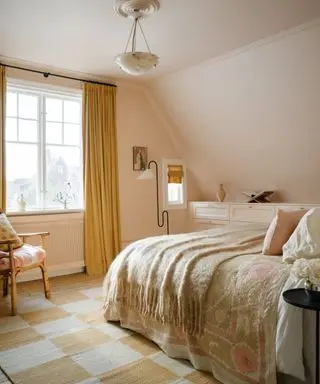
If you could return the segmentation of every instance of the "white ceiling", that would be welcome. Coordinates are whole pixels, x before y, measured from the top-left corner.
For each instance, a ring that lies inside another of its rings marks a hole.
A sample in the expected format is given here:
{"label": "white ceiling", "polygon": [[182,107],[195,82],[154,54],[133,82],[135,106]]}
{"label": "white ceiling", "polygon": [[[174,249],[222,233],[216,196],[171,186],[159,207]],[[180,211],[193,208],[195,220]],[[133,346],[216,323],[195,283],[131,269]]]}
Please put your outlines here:
{"label": "white ceiling", "polygon": [[[40,65],[93,74],[108,77],[127,77],[113,63],[114,56],[123,51],[131,26],[130,21],[115,14],[112,0],[0,0],[0,56],[18,60],[24,60]],[[320,16],[320,0],[161,0],[161,10],[152,17],[143,21],[144,29],[152,51],[160,56],[161,62],[159,67],[140,80],[148,79],[169,73],[204,61],[303,23]]]}

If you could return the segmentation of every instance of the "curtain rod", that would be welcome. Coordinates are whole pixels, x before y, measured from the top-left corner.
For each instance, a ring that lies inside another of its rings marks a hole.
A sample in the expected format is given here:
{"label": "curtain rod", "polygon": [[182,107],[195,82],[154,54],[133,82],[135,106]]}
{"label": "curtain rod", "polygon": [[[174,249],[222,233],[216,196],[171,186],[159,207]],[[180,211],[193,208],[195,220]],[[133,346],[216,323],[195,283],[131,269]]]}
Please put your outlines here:
{"label": "curtain rod", "polygon": [[2,64],[0,61],[0,65],[2,65],[5,67],[16,69],[20,70],[34,73],[41,74],[46,78],[50,76],[66,79],[78,81],[85,82],[93,84],[105,85],[106,86],[117,87],[117,85],[108,83],[105,83],[97,81],[87,80],[79,78],[62,75],[42,71],[38,70],[31,69],[23,67],[6,64]]}

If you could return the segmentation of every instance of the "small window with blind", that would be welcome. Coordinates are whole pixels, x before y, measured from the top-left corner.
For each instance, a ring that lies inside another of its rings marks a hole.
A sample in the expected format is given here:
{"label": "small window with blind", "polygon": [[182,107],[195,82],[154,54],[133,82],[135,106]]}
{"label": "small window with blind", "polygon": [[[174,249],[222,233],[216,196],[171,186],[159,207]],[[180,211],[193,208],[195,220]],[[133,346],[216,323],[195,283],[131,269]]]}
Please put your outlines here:
{"label": "small window with blind", "polygon": [[163,183],[164,189],[163,193],[164,199],[164,209],[185,209],[187,205],[186,186],[186,171],[184,163],[178,159],[164,159],[163,162]]}

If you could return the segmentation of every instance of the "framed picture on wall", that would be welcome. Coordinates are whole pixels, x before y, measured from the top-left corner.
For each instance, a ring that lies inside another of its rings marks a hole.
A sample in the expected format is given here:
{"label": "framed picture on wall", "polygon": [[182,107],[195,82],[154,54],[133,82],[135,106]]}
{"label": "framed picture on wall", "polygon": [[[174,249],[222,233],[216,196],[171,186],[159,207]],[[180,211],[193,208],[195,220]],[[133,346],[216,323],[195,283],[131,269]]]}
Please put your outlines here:
{"label": "framed picture on wall", "polygon": [[148,160],[148,148],[146,147],[133,146],[133,170],[136,171],[141,171],[146,169],[147,168]]}

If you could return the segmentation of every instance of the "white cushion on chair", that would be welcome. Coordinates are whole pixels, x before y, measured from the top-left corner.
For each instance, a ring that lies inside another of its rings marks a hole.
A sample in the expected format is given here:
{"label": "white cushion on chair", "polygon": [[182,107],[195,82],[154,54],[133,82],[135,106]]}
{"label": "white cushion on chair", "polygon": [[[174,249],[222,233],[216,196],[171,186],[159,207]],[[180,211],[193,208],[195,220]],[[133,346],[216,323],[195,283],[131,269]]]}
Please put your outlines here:
{"label": "white cushion on chair", "polygon": [[[40,247],[27,244],[24,244],[23,246],[13,251],[14,256],[15,268],[24,267],[28,267],[33,265],[31,264],[36,264],[45,260],[46,254],[45,250]],[[2,271],[10,269],[10,263],[9,258],[0,258],[0,271]],[[0,252],[0,256],[3,255],[8,255],[8,252]]]}

